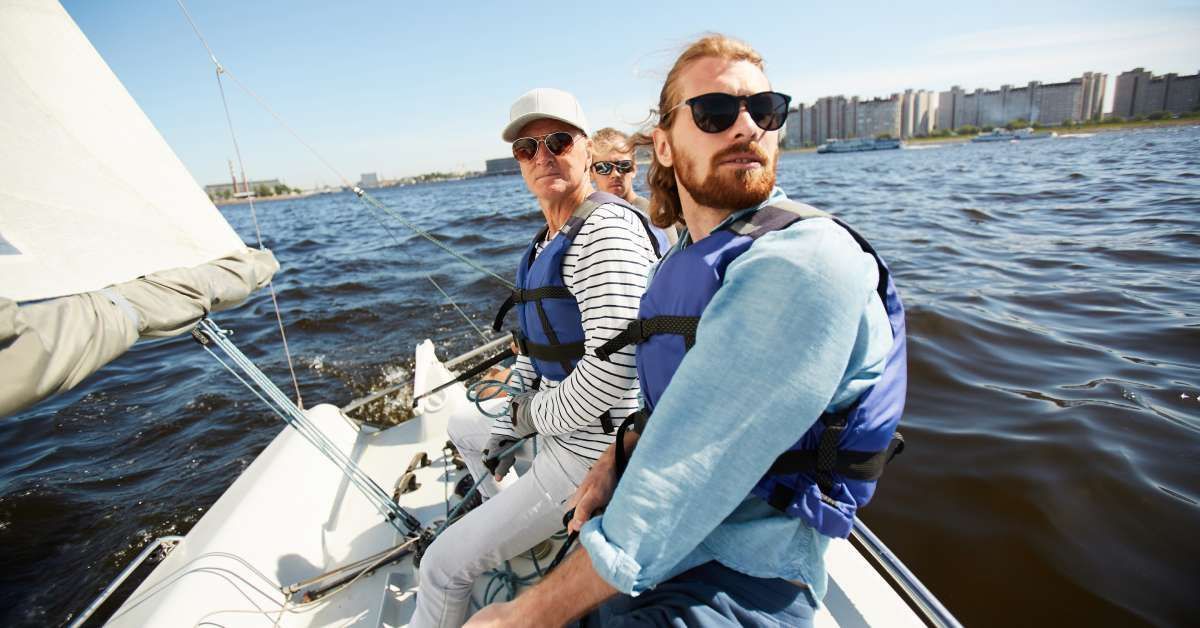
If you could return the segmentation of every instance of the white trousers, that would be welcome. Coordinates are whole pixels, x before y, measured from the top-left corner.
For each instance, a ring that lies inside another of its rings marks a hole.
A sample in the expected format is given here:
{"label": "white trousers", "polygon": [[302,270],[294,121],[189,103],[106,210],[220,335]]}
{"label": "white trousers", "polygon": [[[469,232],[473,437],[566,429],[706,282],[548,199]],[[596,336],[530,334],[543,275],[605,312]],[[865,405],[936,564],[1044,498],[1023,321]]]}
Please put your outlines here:
{"label": "white trousers", "polygon": [[491,420],[472,411],[451,417],[447,433],[463,456],[474,478],[484,478],[481,492],[491,497],[446,529],[427,550],[421,562],[417,603],[410,625],[416,628],[457,627],[466,622],[474,583],[483,573],[528,550],[561,529],[565,503],[574,493],[589,469],[588,463],[566,450],[552,438],[538,437],[538,452],[529,471],[500,491],[482,463],[481,451],[489,438]]}

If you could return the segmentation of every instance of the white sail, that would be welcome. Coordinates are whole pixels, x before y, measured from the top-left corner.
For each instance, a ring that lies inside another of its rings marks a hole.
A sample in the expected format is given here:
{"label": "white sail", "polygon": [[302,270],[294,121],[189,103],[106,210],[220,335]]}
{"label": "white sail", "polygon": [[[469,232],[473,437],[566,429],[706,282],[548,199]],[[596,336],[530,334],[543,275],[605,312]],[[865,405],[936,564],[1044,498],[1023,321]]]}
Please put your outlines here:
{"label": "white sail", "polygon": [[62,7],[53,0],[0,0],[0,257],[0,387],[0,416],[19,410],[43,398],[70,389],[143,338],[183,334],[210,313],[234,306],[268,283],[279,266],[270,252],[246,248]]}
{"label": "white sail", "polygon": [[0,0],[0,209],[0,296],[19,302],[88,292],[162,270],[200,265],[246,248],[64,9],[54,0]]}

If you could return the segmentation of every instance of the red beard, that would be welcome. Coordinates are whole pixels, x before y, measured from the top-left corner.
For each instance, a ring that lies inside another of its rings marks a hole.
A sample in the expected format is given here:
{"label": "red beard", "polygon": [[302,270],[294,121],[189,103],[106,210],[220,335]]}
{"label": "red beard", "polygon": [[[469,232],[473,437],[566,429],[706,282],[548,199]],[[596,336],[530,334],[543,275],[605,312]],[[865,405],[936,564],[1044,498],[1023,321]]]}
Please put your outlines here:
{"label": "red beard", "polygon": [[[776,162],[754,141],[732,145],[713,156],[710,165],[710,175],[702,181],[698,181],[693,162],[685,158],[677,160],[675,169],[680,183],[698,204],[716,209],[735,210],[758,205],[767,199],[774,187],[776,176]],[[763,168],[751,170],[720,170],[716,164],[733,154],[752,153],[763,159]]]}

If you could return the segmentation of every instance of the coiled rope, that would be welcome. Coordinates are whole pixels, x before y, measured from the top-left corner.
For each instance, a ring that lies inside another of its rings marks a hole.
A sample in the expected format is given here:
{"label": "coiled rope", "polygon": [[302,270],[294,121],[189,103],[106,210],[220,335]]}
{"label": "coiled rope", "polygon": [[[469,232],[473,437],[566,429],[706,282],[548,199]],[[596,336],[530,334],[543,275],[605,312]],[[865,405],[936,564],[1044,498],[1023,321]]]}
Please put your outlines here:
{"label": "coiled rope", "polygon": [[[488,379],[484,378],[466,387],[466,398],[473,403],[481,414],[494,419],[508,416],[507,408],[495,413],[484,408],[483,403],[500,397],[509,396],[529,391],[521,371],[511,367],[503,380]],[[519,382],[514,385],[512,381],[515,376]]]}

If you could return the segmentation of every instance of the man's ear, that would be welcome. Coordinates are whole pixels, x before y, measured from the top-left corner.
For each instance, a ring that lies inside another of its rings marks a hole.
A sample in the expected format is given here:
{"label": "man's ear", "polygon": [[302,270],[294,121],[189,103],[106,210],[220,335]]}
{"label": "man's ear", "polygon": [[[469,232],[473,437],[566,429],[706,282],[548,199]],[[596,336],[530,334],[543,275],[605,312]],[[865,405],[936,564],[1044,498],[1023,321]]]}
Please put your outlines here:
{"label": "man's ear", "polygon": [[652,130],[652,135],[656,160],[662,165],[666,167],[673,167],[673,157],[667,131],[657,127]]}

